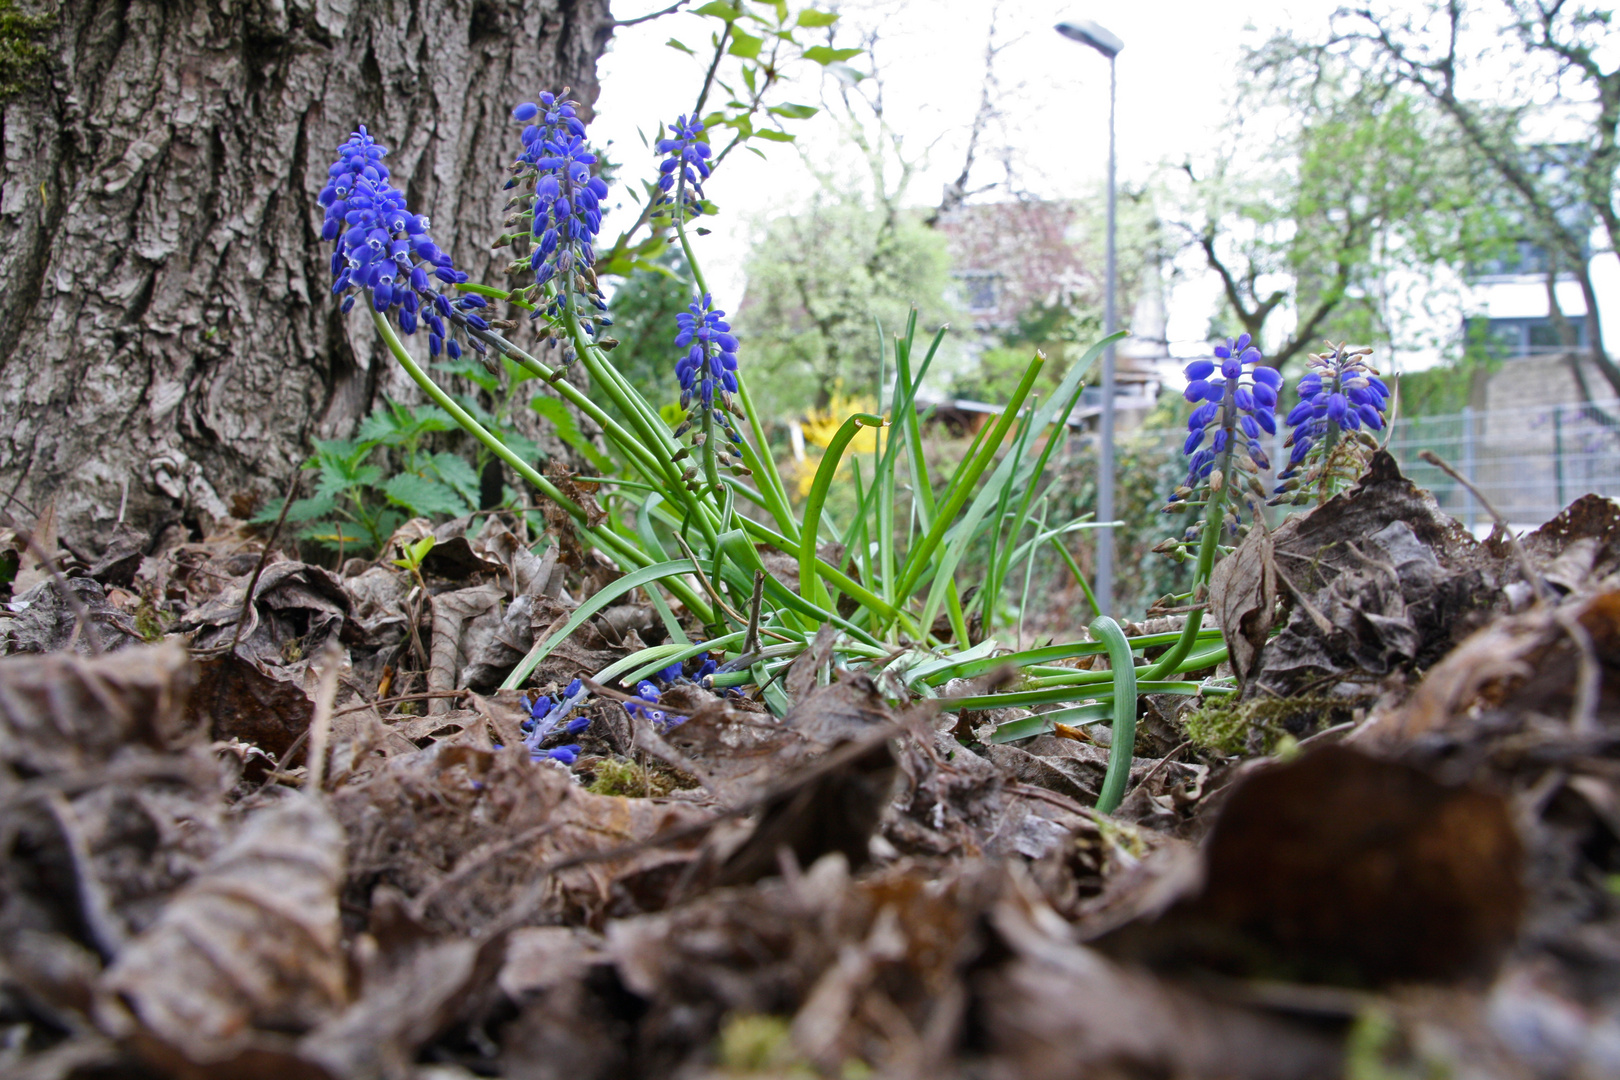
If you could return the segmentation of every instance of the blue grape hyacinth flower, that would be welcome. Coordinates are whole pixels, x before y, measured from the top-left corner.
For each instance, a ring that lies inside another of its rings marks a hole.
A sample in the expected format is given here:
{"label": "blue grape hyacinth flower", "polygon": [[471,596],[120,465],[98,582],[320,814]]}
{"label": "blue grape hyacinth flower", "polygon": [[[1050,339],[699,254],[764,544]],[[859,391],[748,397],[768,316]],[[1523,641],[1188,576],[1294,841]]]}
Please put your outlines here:
{"label": "blue grape hyacinth flower", "polygon": [[[599,326],[612,324],[605,314],[607,305],[594,273],[594,243],[601,228],[602,201],[608,193],[607,182],[591,172],[598,159],[584,141],[585,127],[577,115],[577,103],[547,92],[536,102],[522,103],[512,111],[513,119],[523,123],[522,147],[515,159],[506,187],[523,189],[511,204],[522,210],[517,220],[527,220],[533,249],[528,264],[536,278],[530,298],[536,303],[536,318],[542,311],[558,320],[572,310],[586,333],[594,336]],[[538,294],[549,284],[554,287],[543,303]]]}
{"label": "blue grape hyacinth flower", "polygon": [[[1273,504],[1288,500],[1306,481],[1325,480],[1322,494],[1329,494],[1360,467],[1362,455],[1372,437],[1367,433],[1385,428],[1386,414],[1391,391],[1368,362],[1371,348],[1350,349],[1345,343],[1334,346],[1330,341],[1328,351],[1307,357],[1307,370],[1296,386],[1300,400],[1284,419],[1291,429],[1286,444],[1291,450],[1287,468],[1280,474]],[[1331,460],[1340,449],[1349,452],[1349,458],[1341,463]]]}
{"label": "blue grape hyacinth flower", "polygon": [[[1275,408],[1282,377],[1276,369],[1262,365],[1260,351],[1252,346],[1247,333],[1214,349],[1216,360],[1197,360],[1184,369],[1189,380],[1183,396],[1197,405],[1188,420],[1188,434],[1182,450],[1189,459],[1188,489],[1196,486],[1212,475],[1221,457],[1241,445],[1255,468],[1269,469],[1269,459],[1260,441],[1261,433],[1276,434]],[[1247,467],[1248,463],[1234,458],[1235,463]]]}
{"label": "blue grape hyacinth flower", "polygon": [[569,683],[560,699],[554,702],[549,695],[539,695],[531,702],[524,700],[531,716],[519,726],[524,736],[523,742],[533,761],[555,760],[567,765],[573,764],[582,748],[577,744],[542,749],[541,744],[561,726],[568,736],[574,736],[584,731],[591,724],[588,717],[571,717],[571,713],[590,696],[577,677]]}
{"label": "blue grape hyacinth flower", "polygon": [[711,175],[710,156],[712,147],[699,136],[706,130],[703,122],[694,115],[690,119],[682,114],[670,128],[671,136],[659,140],[656,145],[657,153],[667,156],[660,162],[658,186],[663,193],[654,207],[672,207],[672,216],[679,215],[683,221],[702,214],[701,201],[703,197],[702,182]]}
{"label": "blue grape hyacinth flower", "polygon": [[[333,295],[342,296],[342,312],[348,312],[362,293],[369,295],[374,310],[394,319],[404,334],[413,334],[425,323],[434,356],[447,346],[453,356],[461,355],[458,339],[489,328],[479,309],[487,305],[481,296],[450,297],[433,288],[433,280],[452,285],[465,283],[469,276],[456,268],[451,257],[436,246],[429,235],[430,220],[409,210],[404,194],[389,183],[389,171],[381,160],[387,153],[362,124],[339,149],[317,201],[324,207],[323,240],[336,243],[331,262]],[[482,352],[483,343],[473,336],[468,339]]]}
{"label": "blue grape hyacinth flower", "polygon": [[[1177,512],[1202,503],[1192,501],[1201,494],[1206,499],[1217,493],[1244,493],[1226,500],[1225,523],[1232,532],[1240,529],[1239,507],[1246,502],[1252,511],[1256,501],[1251,496],[1264,497],[1256,474],[1271,467],[1260,437],[1277,433],[1275,410],[1282,378],[1277,369],[1267,366],[1248,333],[1214,347],[1214,358],[1194,361],[1185,367],[1188,384],[1183,395],[1195,406],[1188,420],[1183,452],[1189,462],[1186,482],[1168,497],[1166,512]],[[1202,518],[1191,525],[1182,538],[1165,541],[1155,549],[1186,558],[1186,546],[1196,540],[1203,528]]]}
{"label": "blue grape hyacinth flower", "polygon": [[671,713],[661,707],[662,690],[651,681],[644,680],[637,685],[634,701],[624,702],[624,707],[630,715],[645,720],[659,728],[666,729],[686,722],[690,717]]}
{"label": "blue grape hyacinth flower", "polygon": [[[733,443],[741,444],[742,438],[732,421],[733,414],[742,415],[733,397],[740,390],[737,378],[739,343],[725,319],[725,312],[714,307],[711,294],[692,299],[687,311],[676,314],[678,329],[674,344],[685,351],[676,365],[676,375],[681,388],[680,406],[688,416],[675,433],[678,438],[700,425],[707,414]],[[747,470],[726,451],[717,448],[716,458],[735,471]]]}

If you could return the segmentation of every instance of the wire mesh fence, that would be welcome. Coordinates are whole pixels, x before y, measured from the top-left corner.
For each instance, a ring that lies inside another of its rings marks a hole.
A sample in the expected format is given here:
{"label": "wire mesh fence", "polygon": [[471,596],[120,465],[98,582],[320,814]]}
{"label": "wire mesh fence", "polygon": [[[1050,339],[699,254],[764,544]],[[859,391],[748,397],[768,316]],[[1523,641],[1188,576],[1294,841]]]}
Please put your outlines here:
{"label": "wire mesh fence", "polygon": [[[1483,411],[1464,409],[1461,413],[1396,420],[1386,444],[1407,476],[1433,493],[1443,509],[1471,527],[1489,522],[1489,514],[1466,489],[1419,455],[1429,449],[1474,483],[1497,510],[1514,526],[1533,527],[1546,522],[1577,497],[1589,493],[1620,498],[1620,407],[1608,402],[1602,405],[1566,405]],[[1121,435],[1140,455],[1167,460],[1178,456],[1186,433],[1182,429],[1143,429]],[[1288,460],[1281,431],[1269,451],[1275,463]]]}

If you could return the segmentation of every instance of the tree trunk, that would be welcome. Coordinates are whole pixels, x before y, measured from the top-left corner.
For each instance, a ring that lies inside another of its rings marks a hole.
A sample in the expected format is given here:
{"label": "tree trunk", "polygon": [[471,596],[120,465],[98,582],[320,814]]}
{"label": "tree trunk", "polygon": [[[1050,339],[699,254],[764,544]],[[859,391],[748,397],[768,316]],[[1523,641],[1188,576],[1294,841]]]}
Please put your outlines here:
{"label": "tree trunk", "polygon": [[402,376],[383,350],[362,306],[343,318],[329,295],[331,245],[319,243],[322,213],[315,200],[336,148],[359,122],[392,151],[386,162],[413,209],[431,215],[433,237],[476,280],[499,281],[488,245],[501,231],[503,171],[517,144],[510,106],[567,85],[587,107],[597,95],[595,64],[613,27],[606,0],[65,0],[46,42],[54,61],[38,86],[0,109],[0,499],[25,522],[54,501],[60,534],[95,551],[112,529],[127,491],[126,521],[153,531],[178,524],[193,532],[281,490],[315,438],[346,437],[383,392],[400,393]]}

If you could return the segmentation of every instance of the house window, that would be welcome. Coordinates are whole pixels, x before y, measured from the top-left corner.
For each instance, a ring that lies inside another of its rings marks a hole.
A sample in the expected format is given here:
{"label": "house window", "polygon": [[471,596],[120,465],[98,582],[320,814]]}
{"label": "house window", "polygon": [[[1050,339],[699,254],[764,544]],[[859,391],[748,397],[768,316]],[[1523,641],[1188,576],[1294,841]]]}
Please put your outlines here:
{"label": "house window", "polygon": [[998,310],[1000,274],[990,271],[969,271],[957,274],[962,301],[971,314],[989,314]]}
{"label": "house window", "polygon": [[[1549,316],[1538,317],[1489,319],[1477,318],[1466,320],[1465,329],[1469,348],[1481,350],[1494,359],[1509,359],[1563,352],[1566,347],[1560,342],[1557,330]],[[1584,351],[1588,346],[1587,324],[1584,316],[1568,316],[1576,335],[1575,349]]]}

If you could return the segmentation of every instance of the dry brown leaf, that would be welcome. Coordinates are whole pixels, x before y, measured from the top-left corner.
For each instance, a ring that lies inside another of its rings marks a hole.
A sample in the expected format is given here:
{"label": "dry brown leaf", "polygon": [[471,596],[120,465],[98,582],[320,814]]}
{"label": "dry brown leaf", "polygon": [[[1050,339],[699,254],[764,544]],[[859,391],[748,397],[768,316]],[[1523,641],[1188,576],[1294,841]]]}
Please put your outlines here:
{"label": "dry brown leaf", "polygon": [[[461,673],[468,663],[498,631],[501,625],[501,608],[504,592],[498,585],[487,584],[476,587],[438,594],[432,598],[432,626],[431,665],[428,674],[428,691],[441,693],[461,688]],[[448,698],[437,698],[429,702],[429,713],[446,713],[452,708]]]}
{"label": "dry brown leaf", "polygon": [[1257,660],[1274,624],[1279,592],[1271,532],[1262,526],[1250,531],[1234,552],[1216,564],[1209,586],[1209,611],[1222,631],[1229,653],[1233,670],[1241,687],[1252,676]]}
{"label": "dry brown leaf", "polygon": [[1243,1078],[1247,1080],[1310,1080],[1339,1075],[1344,1055],[1340,1039],[1317,1024],[1294,1023],[1205,998],[1146,973],[1118,966],[1094,950],[1074,944],[1061,920],[1024,890],[1008,890],[989,917],[1011,960],[979,975],[973,985],[982,1028],[1001,1075],[1026,1080],[1067,1080],[1079,1076],[1158,1076]]}
{"label": "dry brown leaf", "polygon": [[100,1024],[108,1033],[131,1041],[154,1065],[190,1075],[232,1076],[248,1071],[239,1059],[286,1052],[286,1034],[310,1030],[345,1005],[348,996],[337,901],[343,875],[343,833],[322,803],[299,795],[249,817],[240,834],[165,909],[156,923],[123,950],[101,980]]}
{"label": "dry brown leaf", "polygon": [[[1357,741],[1388,747],[1405,744],[1462,716],[1475,704],[1505,705],[1509,701],[1545,714],[1568,716],[1577,709],[1583,659],[1589,669],[1596,666],[1599,688],[1589,707],[1610,716],[1620,712],[1620,590],[1612,590],[1564,608],[1537,608],[1520,615],[1501,617],[1471,636],[1425,675],[1424,681],[1400,708],[1376,715],[1354,736]],[[1583,630],[1592,642],[1593,655],[1588,659],[1570,633],[1571,622]]]}
{"label": "dry brown leaf", "polygon": [[1345,746],[1330,746],[1255,772],[1230,793],[1204,846],[1202,885],[1159,918],[1126,926],[1097,942],[1110,953],[1167,968],[1202,967],[1240,975],[1361,985],[1417,980],[1448,980],[1490,973],[1512,943],[1524,910],[1523,845],[1503,799],[1477,790],[1444,787],[1414,767],[1373,758]]}
{"label": "dry brown leaf", "polygon": [[207,730],[185,712],[196,674],[182,649],[173,644],[129,649],[92,660],[62,653],[38,657],[0,659],[0,764],[25,777],[83,770],[110,761],[127,747],[137,746],[161,752],[199,743],[207,738]]}

